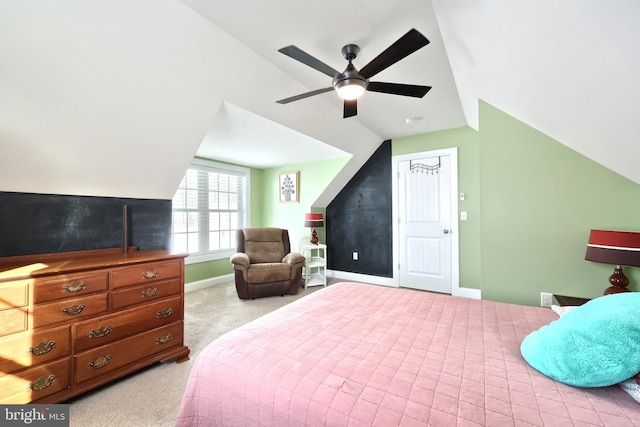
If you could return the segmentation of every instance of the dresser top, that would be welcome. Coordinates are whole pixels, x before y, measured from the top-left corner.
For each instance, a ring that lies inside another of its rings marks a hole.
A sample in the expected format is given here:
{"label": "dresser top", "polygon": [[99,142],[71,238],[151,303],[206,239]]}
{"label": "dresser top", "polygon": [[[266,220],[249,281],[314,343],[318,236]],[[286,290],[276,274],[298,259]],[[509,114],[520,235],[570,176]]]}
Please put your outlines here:
{"label": "dresser top", "polygon": [[67,252],[9,257],[0,257],[0,281],[13,280],[23,278],[38,277],[103,268],[110,268],[148,262],[185,258],[189,254],[175,253],[162,249],[141,251],[134,248],[129,249],[126,253],[119,248],[83,251]]}

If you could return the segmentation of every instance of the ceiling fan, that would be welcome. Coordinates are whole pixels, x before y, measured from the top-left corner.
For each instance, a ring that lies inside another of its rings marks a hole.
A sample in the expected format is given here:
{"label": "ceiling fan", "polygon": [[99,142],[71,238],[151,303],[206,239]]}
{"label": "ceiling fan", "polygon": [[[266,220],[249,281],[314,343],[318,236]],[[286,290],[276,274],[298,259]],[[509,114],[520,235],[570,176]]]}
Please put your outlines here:
{"label": "ceiling fan", "polygon": [[366,65],[359,71],[351,64],[360,51],[359,45],[351,44],[345,45],[342,49],[342,56],[349,61],[344,72],[340,72],[331,67],[293,45],[282,48],[278,51],[333,78],[331,87],[324,88],[276,101],[280,104],[285,104],[330,91],[335,89],[339,96],[344,99],[344,110],[343,119],[357,115],[357,99],[365,90],[390,94],[422,98],[432,87],[428,86],[368,81],[373,76],[428,44],[429,40],[413,28]]}

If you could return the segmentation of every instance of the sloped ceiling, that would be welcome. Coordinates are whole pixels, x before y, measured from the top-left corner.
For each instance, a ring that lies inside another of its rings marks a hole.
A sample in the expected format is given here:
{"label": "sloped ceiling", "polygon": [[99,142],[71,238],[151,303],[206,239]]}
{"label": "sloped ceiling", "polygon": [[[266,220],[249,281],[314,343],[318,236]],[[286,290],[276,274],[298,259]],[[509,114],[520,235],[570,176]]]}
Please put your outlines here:
{"label": "sloped ceiling", "polygon": [[[207,53],[215,30],[178,1],[74,2],[45,0],[32,2],[10,1],[0,2],[0,162],[0,190],[42,193],[155,198],[171,198],[191,158],[196,151],[222,99],[212,76],[218,73],[216,58]],[[166,31],[176,24],[177,32]]]}
{"label": "sloped ceiling", "polygon": [[197,152],[197,156],[257,168],[267,168],[288,164],[313,162],[319,159],[328,159],[348,156],[349,153],[305,135],[227,102],[224,102],[219,109]]}
{"label": "sloped ceiling", "polygon": [[640,170],[636,165],[640,154],[640,123],[637,106],[640,95],[640,86],[636,81],[640,72],[640,26],[636,23],[640,13],[640,2],[633,0],[618,0],[607,2],[597,0],[537,1],[518,1],[433,0],[434,6],[467,121],[475,129],[478,125],[477,100],[482,99],[575,150],[639,184]]}
{"label": "sloped ceiling", "polygon": [[[107,2],[82,2],[58,0],[5,0],[0,3],[0,191],[11,191],[171,199],[188,163],[197,154],[260,167],[271,167],[321,158],[351,155],[351,160],[316,204],[323,207],[385,139],[463,126],[478,128],[477,107],[480,98],[640,184],[640,169],[635,166],[640,148],[635,142],[640,128],[635,112],[640,86],[634,82],[640,71],[640,33],[633,20],[640,15],[640,4],[634,0],[513,1],[439,0],[364,1],[308,0],[210,2],[203,0],[123,0]],[[432,43],[371,79],[434,86],[422,100],[367,92],[359,102],[358,117],[342,120],[342,106],[333,92],[285,105],[275,104],[275,100],[331,85],[326,76],[276,52],[279,47],[294,44],[337,69],[345,68],[339,49],[346,43],[358,43],[362,50],[354,65],[360,68],[412,27],[422,32]],[[297,150],[280,150],[275,140],[285,140]],[[292,135],[270,137],[273,131],[293,130]],[[408,117],[423,117],[411,126],[404,123]],[[245,129],[261,128],[262,139]]]}

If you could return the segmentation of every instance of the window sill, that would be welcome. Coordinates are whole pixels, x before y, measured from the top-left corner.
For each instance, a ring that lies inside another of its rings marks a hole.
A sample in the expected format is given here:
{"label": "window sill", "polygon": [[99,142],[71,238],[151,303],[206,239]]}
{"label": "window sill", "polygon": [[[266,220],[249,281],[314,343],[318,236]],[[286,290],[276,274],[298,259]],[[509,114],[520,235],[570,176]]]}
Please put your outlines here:
{"label": "window sill", "polygon": [[226,259],[228,260],[236,251],[230,251],[228,252],[221,253],[202,255],[190,255],[185,258],[185,264],[194,264]]}

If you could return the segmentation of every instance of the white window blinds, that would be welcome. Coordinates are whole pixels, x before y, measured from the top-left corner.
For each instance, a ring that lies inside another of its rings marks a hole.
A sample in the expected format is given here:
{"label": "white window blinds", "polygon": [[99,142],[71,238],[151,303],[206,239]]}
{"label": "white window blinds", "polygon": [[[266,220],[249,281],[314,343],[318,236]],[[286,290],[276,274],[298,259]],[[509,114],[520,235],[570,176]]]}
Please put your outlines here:
{"label": "white window blinds", "polygon": [[247,210],[247,183],[250,169],[207,161],[197,160],[189,167],[173,199],[173,250],[177,252],[186,252],[194,256],[214,256],[210,259],[222,258],[235,251],[235,238],[236,230],[246,226]]}

